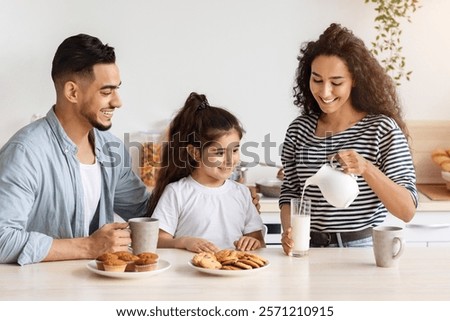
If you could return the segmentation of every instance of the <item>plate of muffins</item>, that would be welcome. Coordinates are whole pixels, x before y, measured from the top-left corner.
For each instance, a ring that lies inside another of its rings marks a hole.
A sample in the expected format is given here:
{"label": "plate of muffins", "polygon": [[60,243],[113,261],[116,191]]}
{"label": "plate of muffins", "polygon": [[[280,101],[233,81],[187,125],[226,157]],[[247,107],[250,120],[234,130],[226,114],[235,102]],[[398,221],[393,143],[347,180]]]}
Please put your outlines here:
{"label": "plate of muffins", "polygon": [[87,268],[91,271],[97,274],[108,277],[129,279],[138,278],[144,278],[156,275],[165,271],[170,268],[171,264],[167,261],[159,259],[159,257],[156,253],[146,252],[136,255],[126,251],[122,251],[120,252],[112,252],[104,253],[95,259],[87,263]]}

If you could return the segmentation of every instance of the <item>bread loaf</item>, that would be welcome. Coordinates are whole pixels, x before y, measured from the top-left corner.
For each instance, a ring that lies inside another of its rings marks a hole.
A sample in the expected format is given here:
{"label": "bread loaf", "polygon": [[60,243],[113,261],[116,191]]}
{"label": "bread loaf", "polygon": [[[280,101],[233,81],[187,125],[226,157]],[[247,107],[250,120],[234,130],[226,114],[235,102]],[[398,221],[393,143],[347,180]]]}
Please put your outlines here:
{"label": "bread loaf", "polygon": [[450,149],[447,149],[440,148],[433,150],[431,154],[432,161],[437,165],[444,171],[446,171],[450,172]]}
{"label": "bread loaf", "polygon": [[450,172],[450,160],[447,160],[445,161],[440,165],[443,171]]}

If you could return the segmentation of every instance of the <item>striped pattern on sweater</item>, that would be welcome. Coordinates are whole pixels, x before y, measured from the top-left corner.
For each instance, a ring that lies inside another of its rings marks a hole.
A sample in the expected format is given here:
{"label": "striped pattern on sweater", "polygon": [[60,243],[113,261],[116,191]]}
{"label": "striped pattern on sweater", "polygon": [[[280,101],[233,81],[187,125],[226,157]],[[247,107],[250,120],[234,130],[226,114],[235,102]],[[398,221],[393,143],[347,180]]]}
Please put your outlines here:
{"label": "striped pattern on sweater", "polygon": [[[415,172],[409,148],[405,137],[394,120],[384,115],[368,115],[356,124],[344,131],[328,137],[316,137],[315,130],[318,119],[317,115],[298,116],[290,125],[286,134],[281,157],[285,173],[285,178],[282,185],[279,205],[289,204],[291,198],[300,197],[305,183],[306,179],[315,174],[326,161],[328,156],[344,149],[353,149],[375,165],[388,177],[393,181],[409,190],[413,199],[417,205],[418,197]],[[311,198],[311,230],[325,232],[336,232],[355,231],[381,224],[386,216],[387,210],[362,177],[358,175],[357,180],[360,192],[354,202],[347,209],[337,209],[326,202],[317,186],[311,185],[306,188],[304,196]]]}

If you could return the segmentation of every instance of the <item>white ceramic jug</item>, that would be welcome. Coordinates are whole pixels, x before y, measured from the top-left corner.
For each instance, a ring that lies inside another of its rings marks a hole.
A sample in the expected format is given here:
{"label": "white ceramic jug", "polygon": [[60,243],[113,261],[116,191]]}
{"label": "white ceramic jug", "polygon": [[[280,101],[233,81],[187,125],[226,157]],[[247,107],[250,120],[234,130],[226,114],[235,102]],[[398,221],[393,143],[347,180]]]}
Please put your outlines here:
{"label": "white ceramic jug", "polygon": [[347,208],[355,199],[359,193],[358,185],[355,176],[351,174],[347,174],[336,168],[336,167],[333,163],[334,157],[331,157],[330,164],[326,163],[320,168],[318,172],[306,180],[305,184],[305,188],[309,185],[317,185],[322,193],[327,202],[337,208]]}

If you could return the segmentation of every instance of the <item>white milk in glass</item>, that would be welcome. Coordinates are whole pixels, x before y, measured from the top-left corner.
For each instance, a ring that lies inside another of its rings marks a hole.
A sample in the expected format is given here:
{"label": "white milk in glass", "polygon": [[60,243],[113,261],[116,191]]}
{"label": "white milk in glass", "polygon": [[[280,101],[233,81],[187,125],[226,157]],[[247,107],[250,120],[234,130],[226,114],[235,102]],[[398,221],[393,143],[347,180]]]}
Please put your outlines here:
{"label": "white milk in glass", "polygon": [[306,255],[309,249],[310,233],[310,215],[294,215],[292,218],[292,236],[294,243],[294,247],[292,251],[292,256],[302,256]]}
{"label": "white milk in glass", "polygon": [[291,199],[291,217],[292,239],[294,243],[294,246],[292,250],[292,256],[303,256],[307,255],[309,250],[310,234],[310,218],[311,220],[310,211],[311,201],[307,198],[303,199],[303,194],[301,199]]}

